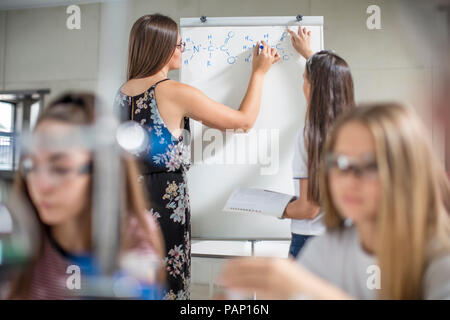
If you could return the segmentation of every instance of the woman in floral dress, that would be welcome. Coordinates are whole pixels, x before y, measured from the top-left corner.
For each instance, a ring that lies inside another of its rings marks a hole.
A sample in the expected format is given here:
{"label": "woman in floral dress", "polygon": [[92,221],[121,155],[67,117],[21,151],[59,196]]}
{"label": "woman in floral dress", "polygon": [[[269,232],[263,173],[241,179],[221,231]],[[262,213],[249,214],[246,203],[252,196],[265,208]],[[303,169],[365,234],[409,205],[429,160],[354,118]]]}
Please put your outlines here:
{"label": "woman in floral dress", "polygon": [[259,111],[264,77],[273,63],[280,59],[276,50],[269,47],[263,41],[264,49],[260,50],[258,42],[253,53],[252,71],[248,88],[239,110],[235,110],[211,99],[194,87],[167,79],[168,70],[180,69],[181,63],[181,53],[185,50],[178,31],[178,26],[171,18],[158,14],[141,16],[134,24],[130,34],[128,64],[128,80],[121,88],[115,97],[115,109],[120,115],[121,121],[132,120],[144,126],[148,132],[149,140],[148,149],[138,155],[141,160],[141,173],[140,180],[146,187],[149,192],[151,206],[148,210],[159,222],[165,241],[165,259],[168,286],[165,299],[189,299],[190,269],[190,240],[191,234],[189,197],[187,187],[186,173],[190,165],[190,152],[189,117],[202,122],[210,127],[222,129],[242,129],[247,131],[253,126]]}
{"label": "woman in floral dress", "polygon": [[[119,92],[116,100],[123,119],[131,119],[145,126],[149,134],[150,142],[144,153],[140,155],[141,160],[141,175],[139,179],[146,186],[150,196],[150,202],[152,206],[149,211],[158,221],[163,232],[166,249],[165,263],[168,273],[168,282],[170,290],[166,294],[166,299],[188,299],[190,272],[190,222],[189,200],[187,190],[185,174],[190,164],[190,145],[182,139],[187,135],[182,135],[178,138],[173,137],[165,125],[158,111],[155,96],[155,89],[157,84],[168,79],[156,83],[143,93],[132,97]],[[189,133],[189,118],[184,118],[185,128]]]}

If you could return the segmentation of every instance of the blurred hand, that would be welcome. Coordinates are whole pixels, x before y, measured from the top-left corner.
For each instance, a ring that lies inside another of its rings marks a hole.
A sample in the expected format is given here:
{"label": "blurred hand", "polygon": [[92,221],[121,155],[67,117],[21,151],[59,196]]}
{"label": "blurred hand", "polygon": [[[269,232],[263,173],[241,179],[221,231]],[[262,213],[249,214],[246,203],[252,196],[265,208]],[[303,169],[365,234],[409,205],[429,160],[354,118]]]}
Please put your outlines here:
{"label": "blurred hand", "polygon": [[[265,75],[269,70],[272,65],[279,60],[280,60],[280,56],[275,48],[271,48],[264,40],[262,43],[258,42],[256,44],[253,53],[253,57],[252,66],[253,72],[260,72]],[[259,49],[261,43],[264,47],[263,49]]]}
{"label": "blurred hand", "polygon": [[244,295],[252,296],[255,292],[258,299],[290,299],[302,294],[308,294],[308,290],[309,282],[314,281],[317,277],[305,269],[295,261],[291,259],[273,258],[240,258],[227,261],[222,272],[217,281],[219,284],[232,291],[238,292]]}
{"label": "blurred hand", "polygon": [[296,33],[289,29],[287,29],[291,37],[291,41],[294,48],[294,49],[306,59],[308,59],[313,53],[311,49],[311,31],[307,31],[306,28],[298,27],[298,32]]}

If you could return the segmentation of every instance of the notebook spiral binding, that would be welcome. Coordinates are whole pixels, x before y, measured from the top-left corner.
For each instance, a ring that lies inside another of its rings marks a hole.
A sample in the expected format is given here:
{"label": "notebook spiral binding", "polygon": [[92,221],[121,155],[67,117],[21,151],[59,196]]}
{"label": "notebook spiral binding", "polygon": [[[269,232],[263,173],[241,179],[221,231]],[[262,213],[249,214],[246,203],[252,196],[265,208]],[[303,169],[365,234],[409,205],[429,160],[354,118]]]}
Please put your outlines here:
{"label": "notebook spiral binding", "polygon": [[261,210],[252,209],[238,208],[231,207],[228,209],[238,211],[257,212],[260,213],[263,211]]}

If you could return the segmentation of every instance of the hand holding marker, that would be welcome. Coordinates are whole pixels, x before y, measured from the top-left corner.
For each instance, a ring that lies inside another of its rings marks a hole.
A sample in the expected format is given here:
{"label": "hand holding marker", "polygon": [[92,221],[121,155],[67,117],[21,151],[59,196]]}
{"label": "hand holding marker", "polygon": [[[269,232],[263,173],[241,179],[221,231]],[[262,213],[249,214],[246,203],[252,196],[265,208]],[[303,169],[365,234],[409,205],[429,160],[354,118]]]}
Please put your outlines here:
{"label": "hand holding marker", "polygon": [[271,48],[265,41],[258,41],[254,47],[253,56],[253,61],[252,63],[254,72],[261,71],[265,74],[270,69],[271,65],[280,60],[280,56],[275,48]]}

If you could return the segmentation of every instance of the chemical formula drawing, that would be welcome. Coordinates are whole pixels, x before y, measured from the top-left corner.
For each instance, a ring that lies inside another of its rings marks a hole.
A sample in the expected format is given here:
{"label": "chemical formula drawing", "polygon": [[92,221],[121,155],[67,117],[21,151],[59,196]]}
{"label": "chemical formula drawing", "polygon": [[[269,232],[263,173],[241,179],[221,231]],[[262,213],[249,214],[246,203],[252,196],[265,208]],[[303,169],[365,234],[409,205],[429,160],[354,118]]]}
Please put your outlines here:
{"label": "chemical formula drawing", "polygon": [[268,28],[268,30],[251,32],[252,30],[243,31],[236,28],[215,32],[211,31],[207,33],[194,35],[190,31],[184,35],[183,40],[186,44],[185,50],[182,57],[182,63],[187,66],[193,63],[199,63],[207,69],[219,65],[232,65],[240,63],[246,63],[250,64],[252,62],[253,50],[257,42],[265,41],[270,47],[277,49],[282,61],[287,61],[293,58],[295,54],[292,48],[290,37],[286,29],[278,28]]}

